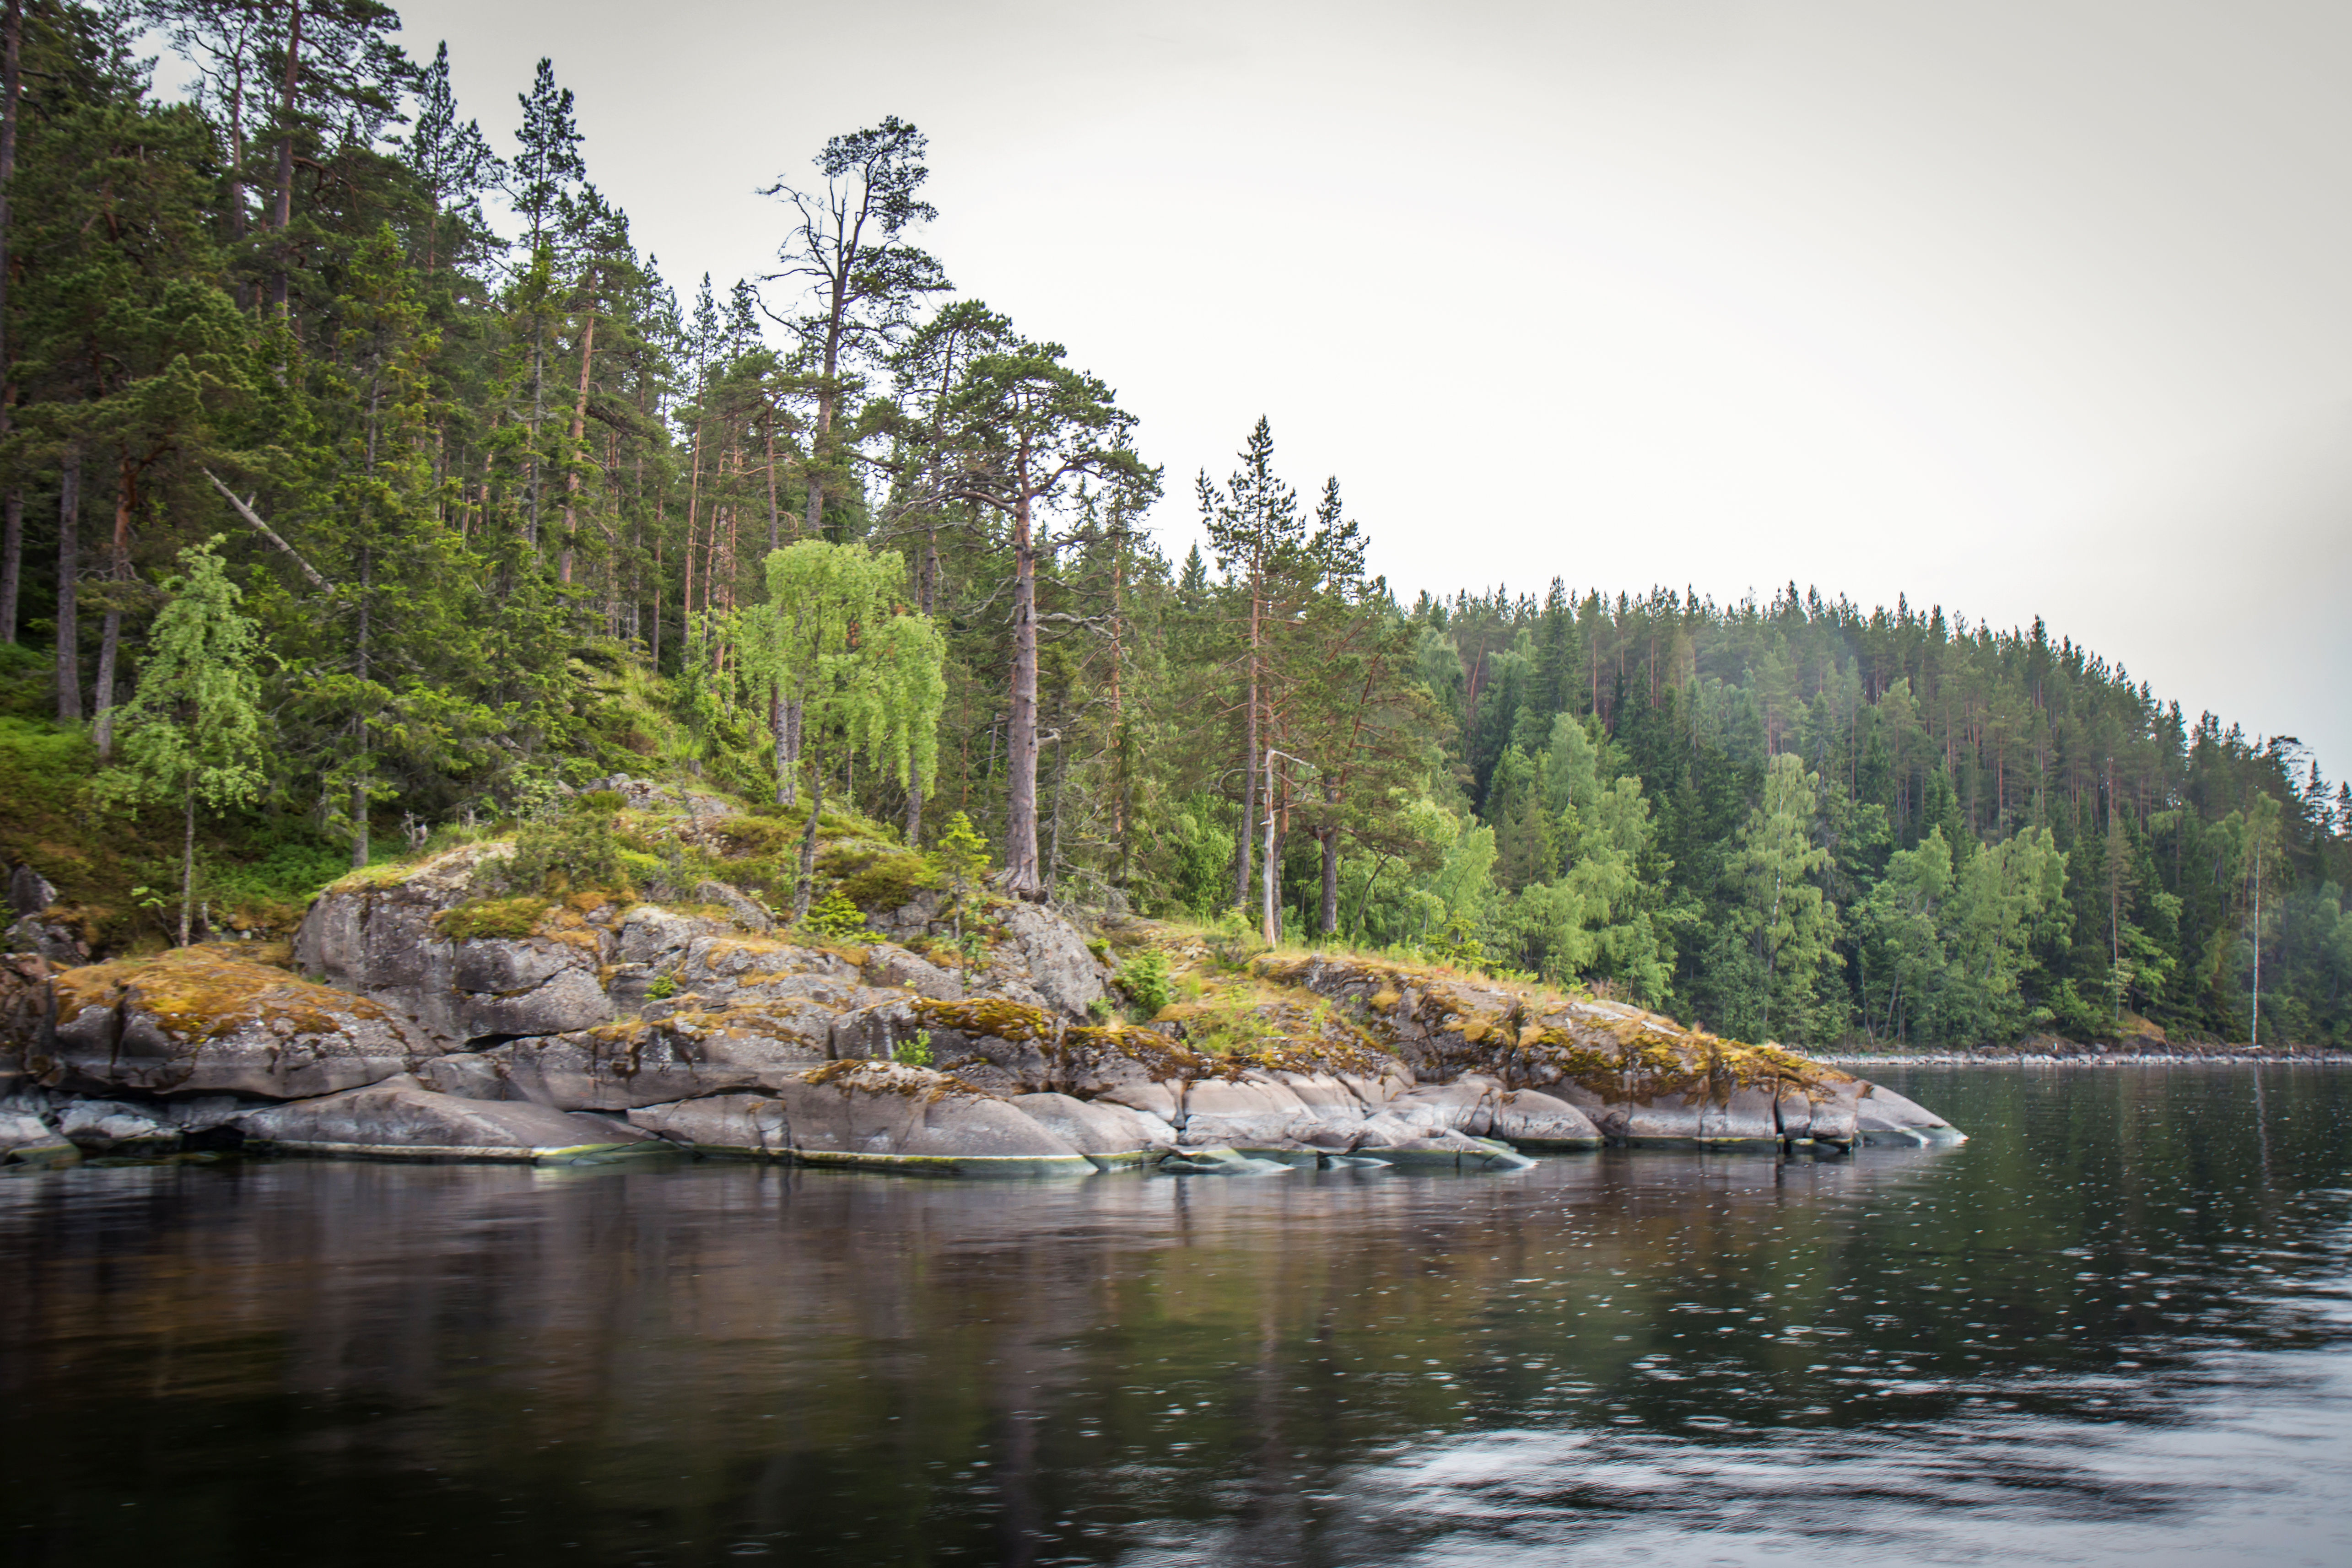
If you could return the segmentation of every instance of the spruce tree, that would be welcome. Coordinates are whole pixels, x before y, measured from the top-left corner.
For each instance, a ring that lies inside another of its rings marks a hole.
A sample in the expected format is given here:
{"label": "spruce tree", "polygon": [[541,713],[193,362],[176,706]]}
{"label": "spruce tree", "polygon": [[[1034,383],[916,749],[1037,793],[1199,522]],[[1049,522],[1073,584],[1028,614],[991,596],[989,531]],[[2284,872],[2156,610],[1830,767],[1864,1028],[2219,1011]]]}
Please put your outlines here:
{"label": "spruce tree", "polygon": [[240,610],[241,591],[227,577],[215,538],[179,552],[183,574],[162,584],[166,600],[151,630],[148,659],[134,695],[117,716],[122,762],[94,779],[93,796],[103,802],[133,806],[158,800],[176,800],[183,813],[182,897],[177,936],[182,946],[190,941],[194,897],[195,826],[198,803],[216,809],[252,801],[266,783],[258,760],[263,730],[259,682],[254,667],[260,652],[257,623]]}

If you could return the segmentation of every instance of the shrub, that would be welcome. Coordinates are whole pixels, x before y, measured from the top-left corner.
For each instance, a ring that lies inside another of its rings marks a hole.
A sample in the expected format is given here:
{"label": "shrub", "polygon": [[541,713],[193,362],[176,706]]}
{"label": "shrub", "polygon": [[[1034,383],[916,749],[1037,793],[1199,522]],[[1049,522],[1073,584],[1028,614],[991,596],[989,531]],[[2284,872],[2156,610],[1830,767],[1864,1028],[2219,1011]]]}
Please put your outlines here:
{"label": "shrub", "polygon": [[676,976],[670,973],[656,974],[647,986],[646,996],[649,1000],[663,1000],[677,993],[677,982]]}
{"label": "shrub", "polygon": [[1261,932],[1248,915],[1237,908],[1229,908],[1222,914],[1206,938],[1206,946],[1219,965],[1227,970],[1237,970],[1245,966],[1250,958],[1265,948]]}
{"label": "shrub", "polygon": [[625,798],[618,791],[606,789],[584,792],[572,798],[566,805],[567,814],[585,816],[595,815],[610,816],[625,809],[626,805]]}
{"label": "shrub", "polygon": [[569,814],[524,825],[516,839],[516,851],[499,874],[502,886],[516,893],[563,893],[573,890],[602,889],[629,894],[633,892],[621,857],[625,852],[609,820],[600,816]]}
{"label": "shrub", "polygon": [[885,851],[876,854],[845,878],[842,889],[851,903],[867,909],[896,910],[909,902],[918,891],[940,887],[942,876],[919,855],[896,851]]}
{"label": "shrub", "polygon": [[803,924],[807,929],[824,939],[834,941],[870,939],[872,934],[867,928],[863,913],[837,885],[813,906]]}
{"label": "shrub", "polygon": [[452,940],[528,937],[551,907],[544,897],[532,893],[516,896],[476,900],[459,904],[435,916],[434,924],[442,935]]}
{"label": "shrub", "polygon": [[1171,998],[1169,971],[1166,957],[1158,952],[1146,952],[1130,960],[1118,978],[1140,1020],[1149,1020],[1168,1006]]}
{"label": "shrub", "polygon": [[765,816],[734,815],[721,819],[712,830],[731,852],[741,856],[768,857],[778,855],[795,843],[800,835],[800,824]]}
{"label": "shrub", "polygon": [[919,1067],[930,1067],[933,1063],[934,1058],[929,1030],[919,1030],[913,1039],[894,1048],[891,1060],[903,1064]]}

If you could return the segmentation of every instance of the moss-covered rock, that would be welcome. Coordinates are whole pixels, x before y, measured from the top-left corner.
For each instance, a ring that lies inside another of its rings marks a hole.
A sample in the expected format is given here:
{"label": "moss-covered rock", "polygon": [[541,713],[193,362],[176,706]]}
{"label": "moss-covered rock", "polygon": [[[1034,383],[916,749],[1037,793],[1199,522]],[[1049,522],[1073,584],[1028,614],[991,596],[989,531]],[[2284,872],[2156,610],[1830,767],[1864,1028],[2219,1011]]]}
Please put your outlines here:
{"label": "moss-covered rock", "polygon": [[436,1043],[413,1022],[365,998],[298,979],[278,968],[247,963],[204,949],[180,949],[156,956],[66,969],[53,977],[54,1020],[25,1055],[28,1077],[46,1087],[92,1095],[128,1091],[154,1094],[238,1093],[280,1100],[331,1092],[373,1082],[413,1069],[437,1052]]}

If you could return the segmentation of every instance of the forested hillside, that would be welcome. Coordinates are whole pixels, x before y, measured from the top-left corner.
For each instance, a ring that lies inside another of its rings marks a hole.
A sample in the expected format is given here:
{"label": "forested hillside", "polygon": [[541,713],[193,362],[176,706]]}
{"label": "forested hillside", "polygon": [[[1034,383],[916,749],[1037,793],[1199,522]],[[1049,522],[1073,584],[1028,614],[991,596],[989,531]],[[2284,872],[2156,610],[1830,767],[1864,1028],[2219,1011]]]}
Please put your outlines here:
{"label": "forested hillside", "polygon": [[[1072,364],[1046,322],[1014,323],[953,288],[951,259],[928,255],[925,138],[897,119],[843,134],[778,172],[773,270],[748,280],[666,279],[585,160],[572,99],[547,61],[519,104],[458,107],[444,54],[411,62],[373,0],[157,0],[131,11],[8,0],[0,183],[2,674],[0,852],[48,875],[107,945],[165,938],[186,862],[197,908],[264,908],[434,835],[540,818],[572,788],[616,771],[695,777],[793,821],[844,805],[927,847],[964,813],[1012,893],[1192,918],[1260,921],[1268,844],[1280,936],[1406,948],[1601,988],[1742,1038],[1924,1044],[2132,1033],[2339,1044],[2352,1035],[2352,799],[2296,747],[2181,710],[2064,638],[1786,591],[1766,604],[1574,590],[1576,537],[1560,531],[1549,590],[1410,596],[1374,576],[1338,482],[1285,475],[1268,423],[1239,428],[1233,472],[1170,480],[1108,381]],[[1197,507],[1207,547],[1171,559],[1149,529]]]}

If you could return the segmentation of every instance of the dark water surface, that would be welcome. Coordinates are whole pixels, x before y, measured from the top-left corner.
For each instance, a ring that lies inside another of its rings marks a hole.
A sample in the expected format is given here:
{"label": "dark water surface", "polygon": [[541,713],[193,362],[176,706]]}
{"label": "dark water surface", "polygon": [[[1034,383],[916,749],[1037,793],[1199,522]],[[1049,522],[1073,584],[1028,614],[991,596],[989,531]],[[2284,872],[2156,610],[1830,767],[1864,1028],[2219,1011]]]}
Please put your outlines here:
{"label": "dark water surface", "polygon": [[2352,1564],[2352,1073],[2322,1068],[1888,1069],[1883,1078],[1975,1134],[1966,1146],[1816,1162],[1640,1151],[1553,1158],[1518,1177],[1337,1173],[984,1185],[689,1163],[558,1170],[285,1163],[67,1172],[0,1180],[0,1563],[943,1563],[1423,1564],[1867,1563]]}

